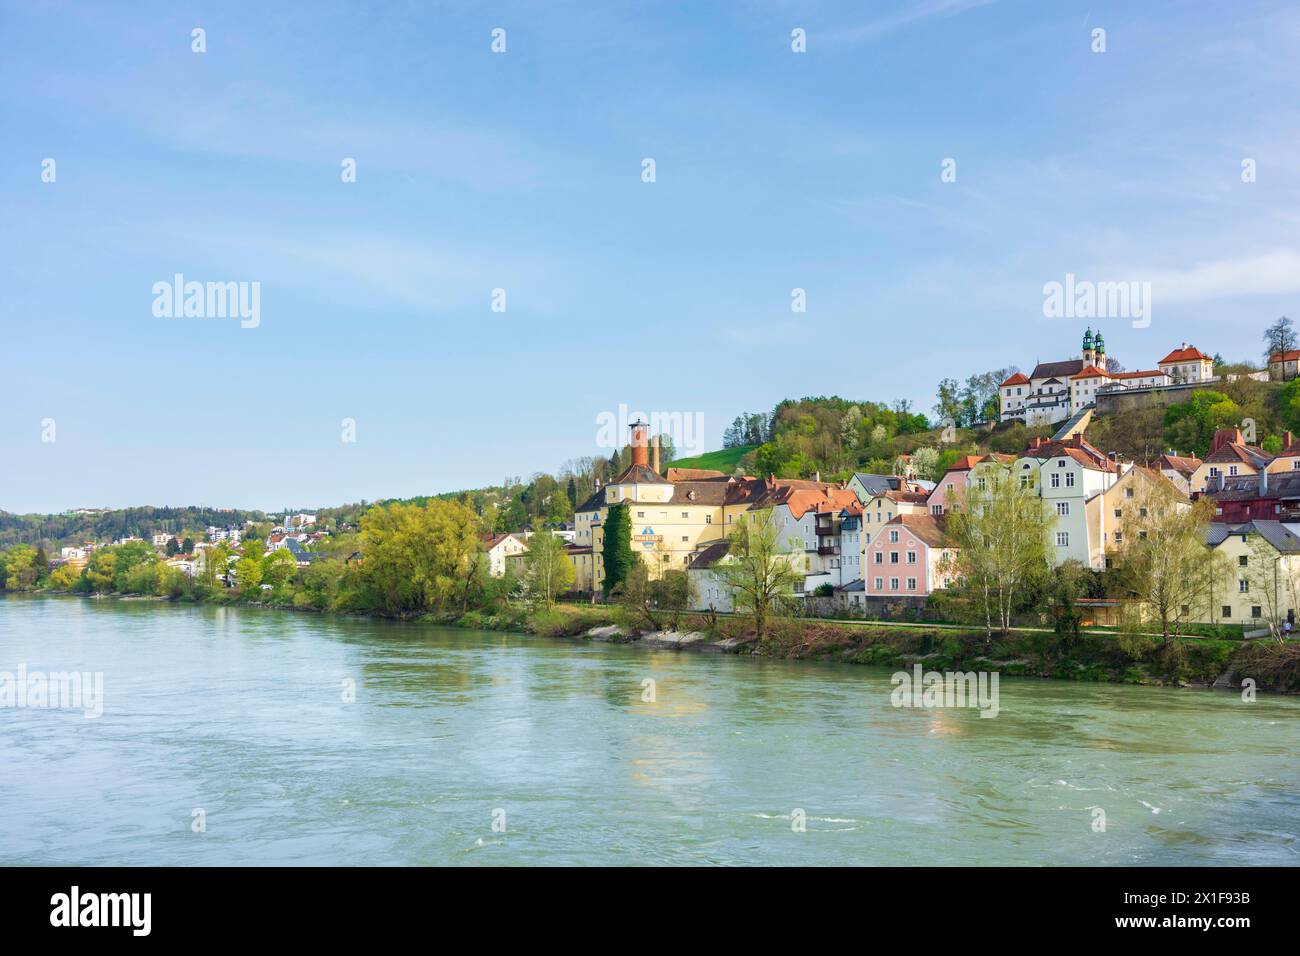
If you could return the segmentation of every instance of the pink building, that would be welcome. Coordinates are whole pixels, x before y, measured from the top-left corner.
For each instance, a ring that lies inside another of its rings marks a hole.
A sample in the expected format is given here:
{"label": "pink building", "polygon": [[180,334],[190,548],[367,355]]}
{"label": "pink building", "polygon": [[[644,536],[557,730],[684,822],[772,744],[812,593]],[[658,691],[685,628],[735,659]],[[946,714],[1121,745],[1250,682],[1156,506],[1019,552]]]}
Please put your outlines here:
{"label": "pink building", "polygon": [[866,547],[862,571],[866,595],[877,597],[927,596],[935,589],[948,587],[956,573],[944,560],[955,561],[956,549],[945,533],[945,517],[933,515],[900,515],[885,524]]}
{"label": "pink building", "polygon": [[948,512],[954,492],[964,494],[969,482],[971,470],[980,462],[987,460],[1014,461],[1016,456],[993,453],[985,456],[967,455],[957,460],[945,473],[927,499],[928,512],[933,515],[942,515]]}

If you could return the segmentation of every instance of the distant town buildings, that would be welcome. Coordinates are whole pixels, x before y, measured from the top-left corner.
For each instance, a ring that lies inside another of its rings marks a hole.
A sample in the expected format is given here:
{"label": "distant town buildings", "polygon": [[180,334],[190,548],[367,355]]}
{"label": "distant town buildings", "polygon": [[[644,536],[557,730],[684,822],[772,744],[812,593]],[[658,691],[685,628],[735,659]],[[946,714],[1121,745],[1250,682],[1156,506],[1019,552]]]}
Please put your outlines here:
{"label": "distant town buildings", "polygon": [[1131,371],[1109,370],[1103,334],[1089,329],[1085,332],[1079,359],[1038,363],[1029,375],[1017,372],[999,385],[1000,421],[1020,421],[1030,427],[1064,421],[1094,405],[1099,395],[1155,389],[1176,385],[1216,382],[1213,357],[1184,342],[1158,362],[1155,369]]}

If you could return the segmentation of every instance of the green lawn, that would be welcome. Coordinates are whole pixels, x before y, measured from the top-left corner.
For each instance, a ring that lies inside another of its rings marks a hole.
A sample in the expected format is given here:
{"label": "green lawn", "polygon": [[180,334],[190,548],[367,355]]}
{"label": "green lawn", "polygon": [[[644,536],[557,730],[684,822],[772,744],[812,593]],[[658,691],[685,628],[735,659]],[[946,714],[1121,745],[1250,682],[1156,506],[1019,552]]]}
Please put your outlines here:
{"label": "green lawn", "polygon": [[706,453],[698,456],[676,460],[668,463],[667,467],[710,469],[724,472],[728,474],[732,473],[743,456],[759,446],[753,445],[746,445]]}

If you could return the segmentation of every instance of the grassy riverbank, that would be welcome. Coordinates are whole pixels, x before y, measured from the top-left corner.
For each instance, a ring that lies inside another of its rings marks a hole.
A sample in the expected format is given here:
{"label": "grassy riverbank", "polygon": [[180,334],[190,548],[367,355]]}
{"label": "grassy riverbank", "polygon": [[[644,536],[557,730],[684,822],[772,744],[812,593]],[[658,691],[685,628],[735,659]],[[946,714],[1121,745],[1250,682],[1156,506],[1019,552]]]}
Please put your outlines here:
{"label": "grassy riverbank", "polygon": [[616,606],[558,605],[548,610],[531,612],[521,608],[494,615],[479,613],[429,616],[430,620],[467,628],[519,631],[553,637],[607,640],[764,656],[898,667],[921,663],[929,669],[996,670],[1008,676],[1026,676],[1068,680],[1163,685],[1210,685],[1219,680],[1238,687],[1243,678],[1254,678],[1258,689],[1300,694],[1300,643],[1250,642],[1217,638],[1183,637],[1164,642],[1158,637],[1091,631],[1065,641],[1050,631],[1017,631],[988,638],[982,630],[854,623],[792,618],[775,619],[763,641],[755,641],[750,620],[743,618],[683,614],[674,633],[654,632]]}

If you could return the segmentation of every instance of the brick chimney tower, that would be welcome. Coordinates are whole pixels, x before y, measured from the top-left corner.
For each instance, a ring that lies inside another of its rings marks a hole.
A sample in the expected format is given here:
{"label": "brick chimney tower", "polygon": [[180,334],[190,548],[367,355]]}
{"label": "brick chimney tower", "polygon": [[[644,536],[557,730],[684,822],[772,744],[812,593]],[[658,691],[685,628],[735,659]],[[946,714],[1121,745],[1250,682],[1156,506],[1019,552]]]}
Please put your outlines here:
{"label": "brick chimney tower", "polygon": [[633,466],[639,465],[645,467],[649,466],[647,449],[648,439],[648,426],[643,422],[638,421],[630,424],[631,438],[632,462]]}
{"label": "brick chimney tower", "polygon": [[660,453],[661,449],[660,436],[656,434],[652,440],[652,449],[651,468],[656,474],[660,474]]}

